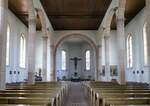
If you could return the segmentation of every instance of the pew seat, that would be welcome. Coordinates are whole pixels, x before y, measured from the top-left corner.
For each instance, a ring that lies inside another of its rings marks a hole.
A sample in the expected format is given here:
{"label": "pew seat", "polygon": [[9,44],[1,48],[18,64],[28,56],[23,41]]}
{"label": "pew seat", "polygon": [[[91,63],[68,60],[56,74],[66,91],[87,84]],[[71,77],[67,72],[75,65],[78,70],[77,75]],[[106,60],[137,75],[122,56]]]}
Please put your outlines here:
{"label": "pew seat", "polygon": [[20,104],[35,105],[43,105],[50,106],[54,106],[54,98],[39,98],[25,97],[0,97],[0,104]]}
{"label": "pew seat", "polygon": [[92,106],[125,106],[146,106],[150,104],[150,88],[149,90],[146,84],[139,84],[135,83],[128,85],[120,85],[116,83],[106,82],[84,82],[83,85],[84,93],[90,97],[91,103]]}
{"label": "pew seat", "polygon": [[150,106],[150,105],[112,105],[115,106]]}
{"label": "pew seat", "polygon": [[117,98],[119,97],[113,98],[115,97],[111,98],[112,97],[108,98],[103,98],[103,103],[102,101],[103,106],[107,106],[118,105],[146,105],[150,104],[150,98],[145,98],[147,97],[141,98],[137,98],[133,97],[135,98],[129,97],[125,97]]}
{"label": "pew seat", "polygon": [[31,105],[19,104],[0,104],[0,106],[47,106],[45,105]]}

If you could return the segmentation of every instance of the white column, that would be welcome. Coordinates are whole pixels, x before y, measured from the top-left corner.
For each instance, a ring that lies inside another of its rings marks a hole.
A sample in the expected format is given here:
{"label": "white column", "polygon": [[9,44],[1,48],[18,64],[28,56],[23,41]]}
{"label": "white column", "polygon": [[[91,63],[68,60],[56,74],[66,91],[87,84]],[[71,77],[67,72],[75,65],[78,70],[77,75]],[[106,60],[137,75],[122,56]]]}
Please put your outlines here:
{"label": "white column", "polygon": [[147,40],[148,54],[147,52],[148,56],[148,60],[149,74],[149,88],[150,86],[150,11],[149,13],[150,9],[150,0],[146,0],[146,18],[147,26],[146,24],[147,36]]}
{"label": "white column", "polygon": [[51,71],[50,69],[50,75],[51,81],[55,81],[56,79],[56,74],[55,70],[56,66],[56,61],[55,63],[56,60],[55,59],[56,57],[54,45],[50,45],[50,61],[51,59],[50,63],[51,63],[50,67]]}
{"label": "white column", "polygon": [[6,82],[6,43],[7,35],[6,37],[7,33],[7,16],[8,4],[8,0],[0,0],[0,90],[4,90],[6,86],[5,84]]}
{"label": "white column", "polygon": [[29,14],[28,19],[29,23],[28,27],[29,25],[28,32],[29,30],[28,34],[29,32],[28,39],[28,63],[27,61],[28,65],[28,83],[30,84],[34,84],[35,82],[35,44],[36,30],[36,18],[35,11],[33,6],[33,2],[32,0],[28,0],[28,10]]}
{"label": "white column", "polygon": [[98,81],[99,73],[99,65],[98,67],[99,63],[99,52],[98,47],[97,45],[96,52],[96,68],[95,77],[95,81]]}
{"label": "white column", "polygon": [[117,20],[117,39],[118,53],[118,71],[119,77],[118,75],[119,79],[119,83],[121,84],[125,84],[125,39],[124,24],[124,18],[122,18],[118,17]]}
{"label": "white column", "polygon": [[97,47],[97,59],[96,57],[97,63],[97,72],[98,70],[97,75],[97,80],[101,80],[100,75],[102,71],[102,47],[103,46],[99,45]]}
{"label": "white column", "polygon": [[47,81],[47,43],[48,37],[46,36],[41,37],[43,38],[43,64],[42,62],[43,70],[43,81]]}
{"label": "white column", "polygon": [[110,81],[110,59],[109,48],[110,36],[104,36],[105,46],[105,72],[106,74],[105,75],[107,79],[107,81]]}

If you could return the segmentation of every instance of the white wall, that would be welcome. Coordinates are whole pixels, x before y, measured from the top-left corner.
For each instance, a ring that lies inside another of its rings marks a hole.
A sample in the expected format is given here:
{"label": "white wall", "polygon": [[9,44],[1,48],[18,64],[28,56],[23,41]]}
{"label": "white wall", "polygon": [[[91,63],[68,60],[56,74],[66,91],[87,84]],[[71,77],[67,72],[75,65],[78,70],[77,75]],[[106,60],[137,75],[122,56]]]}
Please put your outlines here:
{"label": "white wall", "polygon": [[[43,37],[42,39],[43,34],[42,31],[37,31],[36,36],[36,41],[35,39],[36,43],[35,56],[35,70],[38,74],[40,68],[42,70],[43,68],[42,64],[43,62],[43,58],[42,60],[43,56]],[[49,56],[50,51],[49,47],[49,43],[48,41],[47,48],[47,81],[51,80],[50,79],[50,54]],[[44,74],[43,71],[42,72],[42,76]]]}
{"label": "white wall", "polygon": [[[7,83],[18,82],[23,82],[27,80],[28,79],[27,62],[27,50],[28,44],[27,46],[28,40],[28,29],[14,14],[10,11],[8,11],[8,23],[10,27],[11,32],[10,35],[10,61],[8,66],[6,66],[6,81]],[[36,44],[35,55],[35,70],[37,73],[40,67],[42,70],[42,55],[43,47],[42,43],[43,43],[42,39],[43,33],[41,31],[37,31],[36,36],[36,41],[35,39]],[[26,40],[26,68],[20,68],[19,65],[19,55],[20,43],[20,39],[22,32],[25,36]],[[47,75],[47,80],[50,80],[50,59],[49,52],[50,54],[49,47],[48,48],[47,46],[48,50],[47,52],[48,56],[47,62],[48,60],[47,70],[48,74]],[[10,70],[13,73],[11,74],[10,75]],[[48,46],[50,44],[46,45]],[[15,28],[14,26],[15,24]]]}
{"label": "white wall", "polygon": [[[70,59],[75,57],[82,58],[82,45],[80,44],[69,44],[69,73],[69,77],[73,76],[75,71],[74,61],[72,60],[70,60]],[[81,66],[82,62],[82,59],[81,61],[78,61],[77,66],[77,71],[79,74],[81,78],[81,76],[82,64]]]}
{"label": "white wall", "polygon": [[[142,37],[143,33],[142,31],[145,20],[145,8],[136,16],[125,28],[125,34],[127,39],[128,33],[132,34],[133,38],[133,52],[134,56],[133,67],[129,69],[126,69],[126,80],[128,81],[143,82],[148,82],[149,78],[148,77],[149,73],[148,71],[148,67],[144,65],[143,48],[143,42]],[[10,62],[9,64],[6,68],[6,80],[8,83],[13,82],[18,82],[25,81],[27,78],[27,70],[25,67],[24,69],[19,67],[19,39],[22,33],[24,33],[27,42],[28,36],[28,30],[26,26],[10,11],[8,11],[8,25],[9,23],[11,29],[10,40]],[[61,69],[60,64],[61,63],[59,51],[63,49],[64,49],[69,52],[68,59],[67,68],[68,70],[64,73],[71,76],[71,74],[73,73],[69,74],[69,70],[73,69],[71,61],[69,65],[69,58],[74,57],[77,55],[81,57],[82,58],[84,58],[83,54],[86,49],[90,49],[90,47],[86,45],[78,46],[79,47],[71,45],[70,46],[62,46],[62,47],[58,49],[58,51],[57,56],[58,54],[57,60],[58,62],[57,71]],[[97,43],[97,39],[96,35],[97,31],[69,31],[57,31],[53,32],[53,30],[50,24],[50,23],[46,26],[50,27],[51,30],[54,38],[53,41],[55,41],[55,45],[62,37],[69,35],[70,34],[81,34],[86,36],[90,38],[96,45]],[[117,41],[116,35],[116,31],[111,31],[110,44],[110,65],[117,65],[117,53],[116,46],[117,48],[116,39]],[[36,71],[40,68],[42,68],[42,34],[41,32],[37,32],[36,41]],[[82,77],[85,78],[90,74],[94,77],[93,71],[89,72],[84,71],[84,67],[79,66]],[[49,48],[50,42],[48,42],[48,75],[47,75],[49,80],[50,78],[50,58],[49,54],[50,52]],[[104,40],[102,45],[103,51],[102,64],[105,65],[105,60],[104,55],[105,57]],[[92,70],[96,70],[93,68],[96,66],[92,65]],[[64,72],[63,73],[59,73],[59,75],[63,76]],[[141,73],[142,69],[144,72],[144,74]],[[82,63],[80,63],[84,66],[86,64]],[[94,53],[92,53],[92,58],[94,55]],[[91,60],[93,60],[92,64],[94,63],[94,59]],[[10,74],[10,71],[12,71],[12,74]],[[105,80],[105,77],[103,77],[103,80]],[[76,51],[77,47],[79,49]],[[139,73],[136,72],[140,71],[139,72]],[[135,72],[135,74],[132,73]]]}
{"label": "white wall", "polygon": [[[57,49],[56,58],[56,76],[60,78],[57,79],[62,79],[63,76],[66,76],[66,78],[69,78],[69,50],[68,45],[64,44],[63,44]],[[62,60],[61,53],[62,50],[66,51],[66,57],[67,55],[66,60],[67,63],[66,64],[66,70],[62,70],[61,65]]]}
{"label": "white wall", "polygon": [[[28,35],[27,37],[28,33],[27,32],[27,27],[10,11],[8,9],[8,23],[10,27],[10,54],[9,52],[10,56],[10,59],[9,64],[6,68],[6,81],[7,83],[16,82],[25,81],[26,78],[27,80],[27,72],[26,68],[20,68],[19,65],[19,52],[20,46],[19,48],[20,42],[19,38],[20,39],[22,32],[25,36],[27,42]],[[10,75],[10,70],[13,73],[11,74]]]}
{"label": "white wall", "polygon": [[65,30],[63,31],[55,31],[54,36],[53,34],[55,43],[56,45],[62,38],[67,36],[70,35],[82,35],[89,38],[96,44],[97,44],[97,31],[95,30],[68,30],[70,31]]}
{"label": "white wall", "polygon": [[[78,61],[77,70],[79,74],[82,79],[88,79],[88,76],[91,76],[91,79],[94,79],[95,68],[94,63],[94,52],[92,48],[86,43],[63,43],[57,50],[56,68],[57,72],[57,77],[59,77],[59,79],[62,79],[63,76],[66,76],[66,78],[70,78],[74,75],[75,69],[74,65],[74,61],[70,60],[72,58],[77,57],[83,59],[80,61]],[[91,70],[85,70],[85,52],[86,50],[90,50],[91,52]],[[67,70],[62,70],[61,67],[61,50],[65,50],[67,54]]]}
{"label": "white wall", "polygon": [[[82,72],[81,76],[82,75],[81,77],[85,79],[88,79],[89,76],[91,76],[91,79],[94,80],[95,76],[96,67],[95,60],[95,54],[94,56],[95,52],[91,46],[86,43],[82,45],[82,52],[81,50],[82,56],[82,60],[83,58],[82,63],[82,69],[81,74]],[[91,59],[90,57],[91,61],[90,66],[91,64],[90,68],[92,68],[90,70],[86,70],[86,66],[85,61],[86,61],[85,56],[85,52],[88,50],[90,50],[91,55]]]}
{"label": "white wall", "polygon": [[[143,38],[143,27],[146,19],[146,15],[145,8],[139,12],[128,24],[125,28],[125,31],[126,41],[129,33],[130,34],[133,36],[133,67],[131,68],[126,68],[126,81],[139,82],[144,82],[148,83],[149,77],[148,67],[144,65],[144,55]],[[116,30],[112,31],[111,30],[110,45],[110,65],[117,65],[117,45]],[[102,49],[102,64],[105,65],[105,49],[104,40],[103,38]],[[103,79],[101,80],[106,80],[105,76],[101,78]],[[117,79],[117,77],[113,77],[113,79]],[[144,71],[143,75],[142,72],[142,71]],[[127,59],[126,62],[127,64]]]}
{"label": "white wall", "polygon": [[[113,66],[118,64],[117,57],[117,37],[116,33],[117,35],[116,30],[112,30],[110,33],[110,35],[109,42],[110,40],[109,45],[109,54],[110,66]],[[102,65],[105,66],[105,41],[103,37],[102,44]],[[101,76],[101,80],[104,81],[108,80],[107,79],[107,77],[105,76]],[[110,76],[111,78],[109,79],[117,79],[118,81],[118,77],[116,76]]]}
{"label": "white wall", "polygon": [[[28,40],[28,29],[10,10],[8,13],[8,22],[10,26],[11,30],[10,41],[10,63],[6,68],[6,79],[7,83],[18,82],[22,82],[27,80],[28,76],[27,67],[27,62],[26,64],[26,68],[20,68],[19,65],[19,47],[20,43],[19,39],[20,39],[22,33],[24,33],[26,40],[26,51],[27,53],[27,49],[28,45],[27,46]],[[36,37],[36,41],[35,58],[36,56],[35,65],[35,71],[38,71],[40,67],[42,70],[42,39],[43,33],[40,31],[38,31]],[[84,34],[88,36],[95,42],[96,42],[96,31],[58,31],[58,32],[56,31],[54,36],[52,37],[56,37],[55,41],[56,39],[57,41],[57,37],[59,38],[63,33],[65,37],[65,35],[71,33],[79,33]],[[48,63],[47,67],[48,69],[47,80],[51,79],[50,78],[50,44],[50,40],[48,43],[48,61],[47,59]],[[12,74],[10,74],[10,71],[12,71]],[[27,61],[27,56],[26,59]],[[15,24],[15,28],[14,26]],[[69,63],[68,64],[69,66]]]}
{"label": "white wall", "polygon": [[[128,81],[143,82],[147,82],[147,84],[149,79],[148,77],[149,73],[148,71],[148,67],[144,65],[144,57],[143,40],[143,27],[146,19],[146,15],[145,8],[140,12],[139,13],[135,18],[127,25],[125,29],[126,35],[126,40],[129,33],[130,34],[133,36],[133,67],[128,69],[127,67],[126,72],[126,80]],[[144,72],[144,74],[141,73],[142,69]],[[135,75],[134,73],[135,71]]]}
{"label": "white wall", "polygon": [[35,71],[38,72],[39,72],[39,69],[42,69],[42,58],[43,54],[42,56],[43,51],[42,47],[43,48],[42,42],[43,44],[42,37],[42,32],[38,31],[36,35],[36,41],[35,39],[36,43],[35,56],[36,57],[35,60]]}

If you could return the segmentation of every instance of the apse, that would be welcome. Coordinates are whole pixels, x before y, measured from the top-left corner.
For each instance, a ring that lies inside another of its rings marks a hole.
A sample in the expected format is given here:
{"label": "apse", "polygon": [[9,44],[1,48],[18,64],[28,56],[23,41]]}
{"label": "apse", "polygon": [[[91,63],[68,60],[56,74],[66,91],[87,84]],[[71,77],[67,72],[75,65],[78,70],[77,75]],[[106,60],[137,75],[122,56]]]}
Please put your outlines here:
{"label": "apse", "polygon": [[94,57],[95,52],[94,50],[86,40],[76,37],[71,37],[66,39],[58,46],[56,54],[56,76],[57,80],[70,80],[74,81],[89,80],[94,80],[95,66],[95,61]]}

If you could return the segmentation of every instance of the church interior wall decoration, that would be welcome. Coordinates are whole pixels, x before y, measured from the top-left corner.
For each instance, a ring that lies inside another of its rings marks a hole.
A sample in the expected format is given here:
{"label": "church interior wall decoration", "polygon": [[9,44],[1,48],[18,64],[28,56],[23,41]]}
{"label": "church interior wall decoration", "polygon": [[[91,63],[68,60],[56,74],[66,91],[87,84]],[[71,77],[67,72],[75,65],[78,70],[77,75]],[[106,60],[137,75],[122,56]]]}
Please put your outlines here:
{"label": "church interior wall decoration", "polygon": [[110,72],[111,76],[118,76],[118,74],[117,65],[111,65],[110,68]]}
{"label": "church interior wall decoration", "polygon": [[102,66],[102,71],[101,75],[104,76],[105,76],[105,66]]}

